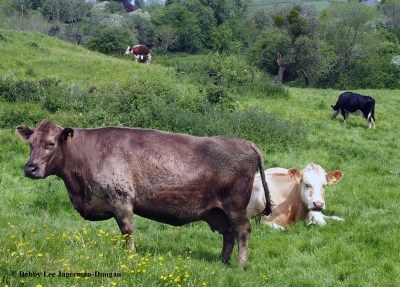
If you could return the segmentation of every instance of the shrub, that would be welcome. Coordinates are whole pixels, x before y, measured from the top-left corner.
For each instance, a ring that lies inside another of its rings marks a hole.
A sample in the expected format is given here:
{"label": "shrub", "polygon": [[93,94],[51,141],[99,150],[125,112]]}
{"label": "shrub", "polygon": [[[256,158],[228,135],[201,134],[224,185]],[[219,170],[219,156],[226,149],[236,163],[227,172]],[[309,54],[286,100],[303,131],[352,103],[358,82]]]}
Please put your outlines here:
{"label": "shrub", "polygon": [[23,124],[34,126],[37,125],[38,121],[42,119],[47,118],[49,114],[41,108],[38,104],[30,103],[19,103],[18,105],[14,104],[6,103],[1,103],[0,108],[0,128],[8,128],[13,129],[17,126]]}
{"label": "shrub", "polygon": [[207,58],[209,59],[205,68],[210,76],[216,84],[231,85],[240,85],[247,82],[251,82],[255,73],[255,69],[249,65],[243,60],[237,57],[233,56],[228,56],[214,55]]}
{"label": "shrub", "polygon": [[[158,129],[168,131],[186,133],[199,136],[224,135],[249,139],[268,149],[275,150],[285,149],[306,139],[305,128],[301,122],[283,121],[254,108],[249,108],[242,110],[236,110],[232,100],[225,87],[216,85],[204,86],[205,90],[194,95],[187,94],[185,90],[181,91],[173,82],[157,82],[140,79],[112,87],[89,89],[83,89],[79,86],[62,84],[58,79],[49,78],[33,81],[25,81],[3,78],[0,86],[6,93],[0,92],[3,101],[0,111],[0,126],[4,128],[13,128],[21,123],[35,125],[44,118],[48,118],[63,126],[93,127],[102,126],[126,126]],[[22,90],[26,90],[26,96],[14,97]]]}
{"label": "shrub", "polygon": [[125,51],[127,46],[131,45],[133,41],[132,36],[128,30],[124,29],[117,29],[105,26],[101,26],[95,31],[93,35],[90,39],[87,44],[87,48],[91,49],[91,50],[100,52],[105,54],[114,55],[120,55]]}
{"label": "shrub", "polygon": [[36,81],[32,80],[18,79],[18,80],[10,78],[0,76],[0,99],[9,102],[22,102],[31,101],[35,102],[39,101],[40,97],[39,85]]}

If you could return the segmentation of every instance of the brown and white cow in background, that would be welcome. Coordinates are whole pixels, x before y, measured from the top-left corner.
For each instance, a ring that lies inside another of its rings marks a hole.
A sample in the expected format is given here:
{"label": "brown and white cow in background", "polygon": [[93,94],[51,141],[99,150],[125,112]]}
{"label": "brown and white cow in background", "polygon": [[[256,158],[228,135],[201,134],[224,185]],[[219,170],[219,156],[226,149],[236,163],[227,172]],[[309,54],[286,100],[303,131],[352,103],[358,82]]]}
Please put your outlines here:
{"label": "brown and white cow in background", "polygon": [[128,46],[128,47],[125,54],[133,54],[137,62],[144,63],[150,64],[151,62],[152,56],[151,56],[149,47],[145,45],[137,45],[135,46]]}
{"label": "brown and white cow in background", "polygon": [[[265,170],[265,175],[269,190],[271,199],[274,206],[271,215],[267,216],[261,216],[261,223],[266,224],[277,229],[283,229],[291,223],[301,220],[305,220],[309,226],[309,224],[325,225],[327,219],[339,221],[344,220],[336,216],[325,216],[321,211],[325,209],[325,186],[338,182],[343,176],[343,172],[338,169],[327,174],[320,165],[314,164],[308,164],[304,170],[300,171],[294,168],[290,169],[280,168],[273,168]],[[257,173],[254,181],[252,195],[247,210],[249,218],[260,216],[265,206],[265,200],[260,178]]]}

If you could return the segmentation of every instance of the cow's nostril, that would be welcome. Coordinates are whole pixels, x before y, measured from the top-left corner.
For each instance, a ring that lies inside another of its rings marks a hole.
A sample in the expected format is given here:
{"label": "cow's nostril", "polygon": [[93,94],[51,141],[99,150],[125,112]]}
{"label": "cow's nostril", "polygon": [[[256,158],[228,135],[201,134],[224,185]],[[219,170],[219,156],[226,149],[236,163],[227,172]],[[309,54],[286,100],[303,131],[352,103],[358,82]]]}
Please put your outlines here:
{"label": "cow's nostril", "polygon": [[314,201],[313,204],[315,208],[322,209],[324,205],[325,204],[321,201]]}
{"label": "cow's nostril", "polygon": [[28,164],[26,165],[25,165],[24,169],[25,173],[33,174],[34,173],[38,170],[38,166],[35,164]]}

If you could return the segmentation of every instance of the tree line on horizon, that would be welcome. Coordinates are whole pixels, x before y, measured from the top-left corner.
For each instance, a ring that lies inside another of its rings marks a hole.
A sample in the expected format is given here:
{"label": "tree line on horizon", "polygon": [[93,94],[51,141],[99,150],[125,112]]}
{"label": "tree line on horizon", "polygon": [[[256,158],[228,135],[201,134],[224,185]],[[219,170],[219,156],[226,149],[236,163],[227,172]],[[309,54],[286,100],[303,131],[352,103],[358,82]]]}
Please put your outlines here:
{"label": "tree line on horizon", "polygon": [[375,5],[367,5],[359,1],[333,2],[320,12],[311,4],[288,3],[280,5],[261,5],[257,2],[242,0],[197,0],[135,1],[136,8],[141,8],[127,13],[123,1],[50,0],[2,0],[0,4],[0,28],[38,31],[110,55],[121,56],[128,45],[145,44],[151,47],[153,55],[174,53],[203,54],[215,53],[239,57],[258,69],[275,77],[277,82],[282,82],[295,86],[310,86],[320,88],[387,88],[391,89],[400,88],[400,0],[387,0]]}

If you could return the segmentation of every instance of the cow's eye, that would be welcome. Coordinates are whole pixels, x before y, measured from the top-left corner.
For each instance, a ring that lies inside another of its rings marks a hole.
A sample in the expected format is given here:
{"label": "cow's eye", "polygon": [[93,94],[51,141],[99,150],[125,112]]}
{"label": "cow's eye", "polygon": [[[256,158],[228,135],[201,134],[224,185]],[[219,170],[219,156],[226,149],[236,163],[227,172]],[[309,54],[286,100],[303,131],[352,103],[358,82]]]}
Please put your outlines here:
{"label": "cow's eye", "polygon": [[311,188],[311,185],[310,184],[306,184],[304,185],[308,188]]}
{"label": "cow's eye", "polygon": [[55,146],[55,142],[50,142],[46,144],[45,148],[48,149],[53,149]]}

